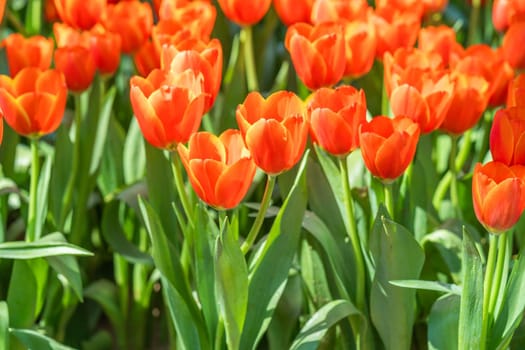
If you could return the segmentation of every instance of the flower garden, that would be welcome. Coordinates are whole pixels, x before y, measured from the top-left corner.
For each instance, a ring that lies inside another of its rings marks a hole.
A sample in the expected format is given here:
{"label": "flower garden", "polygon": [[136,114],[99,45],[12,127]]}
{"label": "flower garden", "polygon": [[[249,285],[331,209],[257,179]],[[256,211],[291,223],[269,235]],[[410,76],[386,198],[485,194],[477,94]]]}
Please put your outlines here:
{"label": "flower garden", "polygon": [[272,349],[419,349],[521,349],[525,347],[525,217],[525,112],[525,1],[519,0],[249,0],[83,0],[0,0],[0,350],[17,349]]}

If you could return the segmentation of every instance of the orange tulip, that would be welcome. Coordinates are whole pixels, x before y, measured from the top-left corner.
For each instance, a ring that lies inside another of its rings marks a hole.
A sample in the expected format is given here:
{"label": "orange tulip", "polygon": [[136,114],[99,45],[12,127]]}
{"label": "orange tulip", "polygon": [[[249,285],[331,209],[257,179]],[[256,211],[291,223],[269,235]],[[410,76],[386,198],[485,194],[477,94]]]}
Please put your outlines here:
{"label": "orange tulip", "polygon": [[89,88],[94,78],[96,70],[95,63],[90,52],[87,48],[80,46],[76,46],[70,47],[57,48],[54,55],[55,67],[64,74],[67,84],[68,89],[74,92],[82,92]]}
{"label": "orange tulip", "polygon": [[208,40],[212,32],[215,23],[216,15],[216,8],[210,3],[201,1],[189,2],[181,6],[176,6],[174,2],[168,1],[162,1],[159,13],[159,19],[162,21],[167,20],[171,20],[188,29],[198,37],[204,40]]}
{"label": "orange tulip", "polygon": [[507,30],[511,24],[525,19],[525,1],[521,0],[495,0],[493,4],[492,12],[492,16],[493,24],[497,30],[502,32]]}
{"label": "orange tulip", "polygon": [[523,49],[523,43],[525,43],[525,20],[511,24],[507,32],[505,33],[502,44],[502,49],[505,60],[513,67],[519,69],[525,68],[525,52]]}
{"label": "orange tulip", "polygon": [[440,127],[446,117],[453,99],[454,85],[449,76],[446,74],[441,77],[427,77],[418,81],[413,81],[408,83],[404,83],[394,88],[390,97],[390,103],[391,109],[394,115],[403,115],[408,117],[419,124],[422,133],[428,133],[435,130]]}
{"label": "orange tulip", "polygon": [[435,27],[429,26],[421,29],[419,33],[418,44],[418,48],[426,52],[434,52],[439,54],[443,61],[445,67],[448,67],[450,59],[456,57],[460,56],[463,50],[462,46],[456,41],[456,34],[453,28],[443,25]]}
{"label": "orange tulip", "polygon": [[84,30],[89,29],[99,22],[106,9],[106,0],[55,0],[55,6],[58,14],[63,22],[75,28]]}
{"label": "orange tulip", "polygon": [[133,58],[137,71],[141,76],[146,77],[152,70],[160,68],[160,54],[156,47],[152,41],[147,41],[142,47],[133,54]]}
{"label": "orange tulip", "polygon": [[366,74],[371,70],[375,59],[375,54],[377,43],[377,36],[370,15],[366,20],[357,20],[344,23],[344,30],[346,62],[344,74],[344,77],[352,78],[356,78]]}
{"label": "orange tulip", "polygon": [[325,88],[321,88],[315,91],[308,99],[307,107],[310,123],[310,132],[315,143],[317,143],[329,153],[339,156],[344,156],[359,147],[359,126],[366,121],[366,111],[367,111],[365,94],[363,90],[357,90],[351,86],[340,86],[335,89]]}
{"label": "orange tulip", "polygon": [[489,96],[489,84],[482,76],[473,76],[457,72],[453,72],[451,77],[454,84],[454,91],[450,107],[443,122],[439,128],[449,133],[458,135],[463,133],[474,126],[478,122],[486,108]]}
{"label": "orange tulip", "polygon": [[303,22],[310,23],[310,16],[312,7],[314,0],[297,0],[292,2],[288,0],[273,0],[273,6],[278,16],[285,25],[289,26],[296,23]]}
{"label": "orange tulip", "polygon": [[101,22],[108,31],[116,33],[121,37],[121,48],[123,53],[132,53],[139,49],[148,39],[151,33],[153,25],[153,15],[151,7],[149,3],[137,1],[126,1],[115,4],[108,5],[105,15]]}
{"label": "orange tulip", "polygon": [[[7,0],[0,0],[0,23],[2,22],[5,9],[6,1]],[[4,134],[3,133],[3,126],[2,129],[0,135]],[[1,142],[1,137],[0,139],[0,144]],[[0,124],[1,126],[1,122]]]}
{"label": "orange tulip", "polygon": [[238,130],[228,129],[218,137],[208,132],[199,132],[191,135],[187,149],[183,144],[179,144],[177,149],[187,173],[192,186],[199,197],[209,205],[219,209],[230,209],[236,207],[242,200],[249,189],[255,175],[256,167],[250,155]]}
{"label": "orange tulip", "polygon": [[179,142],[187,142],[191,134],[197,131],[204,113],[206,95],[203,92],[203,86],[202,75],[196,75],[194,71],[189,70],[176,74],[158,69],[154,69],[146,78],[135,76],[130,79],[130,99],[133,110],[145,139],[154,146],[163,149],[174,150]]}
{"label": "orange tulip", "polygon": [[507,100],[507,107],[512,107],[516,106],[525,107],[525,74],[522,73],[512,80],[509,86]]}
{"label": "orange tulip", "polygon": [[47,69],[51,66],[54,44],[52,39],[38,35],[27,38],[24,38],[20,33],[13,33],[3,40],[2,45],[5,46],[10,74],[12,78],[22,69],[26,67],[38,67],[43,70]]}
{"label": "orange tulip", "polygon": [[236,119],[246,144],[257,166],[268,174],[276,175],[292,168],[301,158],[305,149],[308,132],[308,126],[303,102],[294,93],[287,91],[280,91],[272,94],[265,100],[259,93],[255,91],[248,94],[243,103],[236,108]]}
{"label": "orange tulip", "polygon": [[291,26],[287,29],[285,40],[285,47],[289,52],[295,69],[297,74],[301,80],[309,89],[313,90],[325,86],[332,86],[341,80],[345,69],[345,48],[343,28],[341,24],[321,24],[314,26],[304,23],[298,23]]}
{"label": "orange tulip", "polygon": [[257,23],[263,18],[268,11],[271,4],[271,0],[253,0],[249,1],[243,0],[218,0],[219,5],[227,18],[231,21],[241,26],[249,26]]}
{"label": "orange tulip", "polygon": [[359,135],[360,145],[363,158],[365,165],[372,174],[387,183],[393,181],[402,174],[413,160],[419,138],[420,130],[419,126],[410,119],[402,116],[398,116],[392,119],[385,116],[378,116],[360,126]]}
{"label": "orange tulip", "polygon": [[510,166],[515,165],[525,165],[525,106],[519,107],[511,107],[504,109],[498,110],[495,115],[490,134],[490,150],[494,160]]}
{"label": "orange tulip", "polygon": [[67,87],[62,73],[57,70],[42,70],[36,67],[25,67],[13,78],[2,75],[0,77],[0,108],[7,123],[19,134],[30,137],[38,137],[42,135],[51,133],[57,129],[63,117],[64,113],[67,96]]}
{"label": "orange tulip", "polygon": [[510,229],[517,223],[525,207],[525,181],[522,176],[525,170],[524,166],[515,166],[511,167],[499,162],[493,161],[484,165],[476,164],[473,175],[472,182],[472,193],[474,209],[476,215],[478,219],[487,229],[491,233],[498,234]]}
{"label": "orange tulip", "polygon": [[90,30],[87,34],[89,37],[89,49],[99,72],[103,75],[113,75],[120,65],[121,45],[121,39],[119,35],[105,30],[101,25],[97,25]]}
{"label": "orange tulip", "polygon": [[366,20],[367,14],[368,4],[366,0],[356,0],[352,1],[342,0],[315,0],[312,7],[311,14],[311,22],[314,24],[337,22],[344,20],[350,21],[357,20]]}

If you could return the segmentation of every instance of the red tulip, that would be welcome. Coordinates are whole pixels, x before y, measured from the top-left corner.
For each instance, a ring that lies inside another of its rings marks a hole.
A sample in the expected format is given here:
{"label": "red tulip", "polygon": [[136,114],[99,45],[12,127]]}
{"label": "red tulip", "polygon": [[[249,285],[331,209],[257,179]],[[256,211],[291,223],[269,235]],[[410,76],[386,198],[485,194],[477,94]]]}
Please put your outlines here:
{"label": "red tulip", "polygon": [[364,162],[369,171],[375,176],[381,179],[385,182],[391,182],[400,176],[406,169],[413,160],[419,138],[420,130],[419,126],[409,118],[399,116],[392,119],[385,116],[379,116],[374,118],[370,122],[361,124],[359,133],[360,145]]}
{"label": "red tulip", "polygon": [[308,126],[303,102],[293,92],[281,91],[274,93],[265,100],[257,91],[248,94],[243,103],[236,108],[236,119],[246,144],[257,166],[265,172],[272,175],[276,175],[292,168],[301,158],[305,149],[308,130]]}
{"label": "red tulip", "polygon": [[244,0],[218,0],[219,5],[227,18],[233,22],[241,26],[247,26],[254,25],[262,19],[268,11],[271,4],[271,0],[252,0],[248,1]]}
{"label": "red tulip", "polygon": [[472,194],[475,213],[478,219],[491,233],[498,234],[510,229],[517,223],[525,207],[525,181],[522,176],[525,171],[524,166],[517,166],[509,167],[502,163],[493,161],[484,165],[476,164],[473,175],[472,182]]}
{"label": "red tulip", "polygon": [[512,107],[516,106],[525,107],[525,74],[522,73],[512,80],[509,86],[507,100],[507,107]]}
{"label": "red tulip", "polygon": [[3,40],[2,46],[5,46],[10,74],[12,78],[22,69],[26,67],[38,67],[43,70],[47,69],[51,66],[54,44],[52,39],[38,35],[27,38],[24,38],[20,33],[13,33]]}
{"label": "red tulip", "polygon": [[525,43],[525,20],[511,24],[508,30],[505,34],[503,39],[502,48],[503,54],[505,59],[512,67],[521,69],[525,68],[525,52],[523,49],[523,43]]}
{"label": "red tulip", "polygon": [[19,134],[30,137],[36,137],[54,132],[59,126],[64,114],[65,107],[67,96],[67,87],[62,73],[57,70],[42,70],[36,67],[26,67],[19,72],[14,78],[2,75],[0,77],[0,109],[7,123]]}
{"label": "red tulip", "polygon": [[371,15],[364,20],[357,20],[344,23],[344,30],[346,62],[344,74],[344,77],[355,78],[365,75],[371,70],[375,59],[375,54],[377,43],[377,35],[375,31],[375,27],[372,22]]}
{"label": "red tulip", "polygon": [[297,23],[302,22],[310,23],[310,15],[312,7],[314,0],[297,0],[293,1],[285,0],[273,0],[273,5],[276,12],[279,17],[283,23],[287,26]]}
{"label": "red tulip", "polygon": [[506,109],[498,110],[495,115],[490,134],[490,148],[492,156],[494,160],[510,166],[515,165],[525,165],[525,105],[518,107],[510,107]]}
{"label": "red tulip", "polygon": [[106,9],[106,0],[55,0],[55,6],[58,14],[64,23],[78,29],[87,30],[94,26],[101,18],[104,14]]}
{"label": "red tulip", "polygon": [[207,2],[201,1],[189,2],[181,6],[176,6],[172,1],[162,1],[159,13],[159,19],[162,21],[167,20],[171,20],[183,27],[190,30],[195,36],[204,40],[208,40],[212,32],[215,23],[216,15],[216,11],[215,6]]}
{"label": "red tulip", "polygon": [[321,88],[317,90],[309,97],[307,106],[310,123],[310,130],[313,140],[329,153],[339,156],[344,156],[359,147],[359,126],[366,121],[366,113],[367,109],[365,95],[363,90],[357,90],[351,86],[341,86],[335,89],[325,88]]}
{"label": "red tulip", "polygon": [[254,178],[256,167],[250,155],[238,130],[228,129],[218,137],[208,132],[199,132],[191,135],[187,148],[182,144],[178,145],[177,149],[192,185],[199,198],[211,206],[221,209],[230,209],[236,207],[245,196]]}

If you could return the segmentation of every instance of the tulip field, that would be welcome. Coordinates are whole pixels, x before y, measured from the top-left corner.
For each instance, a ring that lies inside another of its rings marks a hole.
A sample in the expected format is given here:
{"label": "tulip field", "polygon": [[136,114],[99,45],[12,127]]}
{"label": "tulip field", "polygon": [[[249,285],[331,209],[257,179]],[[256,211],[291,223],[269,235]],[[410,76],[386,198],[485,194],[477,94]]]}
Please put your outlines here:
{"label": "tulip field", "polygon": [[210,349],[215,350],[490,350],[525,349],[525,100],[525,0],[0,0],[0,350]]}

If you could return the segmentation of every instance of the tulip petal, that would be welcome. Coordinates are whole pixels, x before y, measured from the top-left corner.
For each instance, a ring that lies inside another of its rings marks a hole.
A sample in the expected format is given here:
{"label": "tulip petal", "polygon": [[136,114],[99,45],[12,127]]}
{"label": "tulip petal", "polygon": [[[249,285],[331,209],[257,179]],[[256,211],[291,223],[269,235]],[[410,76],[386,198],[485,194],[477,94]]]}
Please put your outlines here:
{"label": "tulip petal", "polygon": [[289,163],[285,155],[290,153],[289,148],[291,146],[288,137],[288,131],[278,122],[272,119],[268,120],[264,119],[260,119],[248,129],[245,140],[248,148],[252,154],[255,164],[265,172],[269,174],[277,174],[287,169]]}
{"label": "tulip petal", "polygon": [[289,49],[293,64],[298,75],[302,82],[310,89],[316,89],[326,85],[326,78],[328,69],[324,60],[320,52],[304,37],[299,35],[295,35],[290,38],[290,49]]}
{"label": "tulip petal", "polygon": [[522,205],[520,200],[522,195],[521,192],[523,190],[522,181],[518,178],[509,178],[499,184],[490,191],[487,194],[484,200],[483,210],[484,222],[490,228],[499,232],[507,230],[513,226],[519,219],[523,210]]}
{"label": "tulip petal", "polygon": [[215,196],[220,203],[220,207],[227,209],[231,209],[239,204],[246,194],[252,183],[254,175],[255,175],[256,167],[251,159],[244,158],[235,163],[231,166],[226,168],[217,181],[216,187]]}
{"label": "tulip petal", "polygon": [[154,109],[142,92],[138,86],[132,86],[130,93],[130,99],[134,113],[138,122],[144,137],[146,140],[156,147],[162,148],[167,145],[166,135],[162,123],[158,118]]}
{"label": "tulip petal", "polygon": [[320,146],[328,152],[335,155],[342,155],[346,154],[358,146],[351,137],[347,137],[350,135],[357,134],[356,132],[352,132],[343,118],[337,113],[325,108],[320,108],[313,111],[311,115],[310,124],[311,130]]}
{"label": "tulip petal", "polygon": [[24,135],[29,135],[31,132],[31,126],[32,122],[27,113],[15,98],[3,88],[0,88],[0,109],[7,123],[18,133]]}
{"label": "tulip petal", "polygon": [[226,158],[226,153],[223,144],[218,137],[208,132],[200,132],[192,135],[189,140],[189,155],[188,155],[190,159],[211,159],[222,162],[225,162]]}
{"label": "tulip petal", "polygon": [[429,122],[429,107],[418,90],[410,85],[404,84],[391,91],[390,104],[392,111],[395,116],[402,115],[406,116],[421,125],[423,131]]}
{"label": "tulip petal", "polygon": [[390,180],[394,179],[400,176],[409,164],[412,159],[401,159],[400,155],[400,151],[404,146],[404,142],[406,141],[399,132],[395,132],[387,139],[384,142],[378,149],[375,158],[375,163],[378,174],[377,174],[380,178]]}
{"label": "tulip petal", "polygon": [[505,110],[500,110],[496,112],[490,133],[490,148],[493,159],[496,161],[502,162],[510,165],[513,159],[514,147],[514,138],[513,129],[511,123]]}

